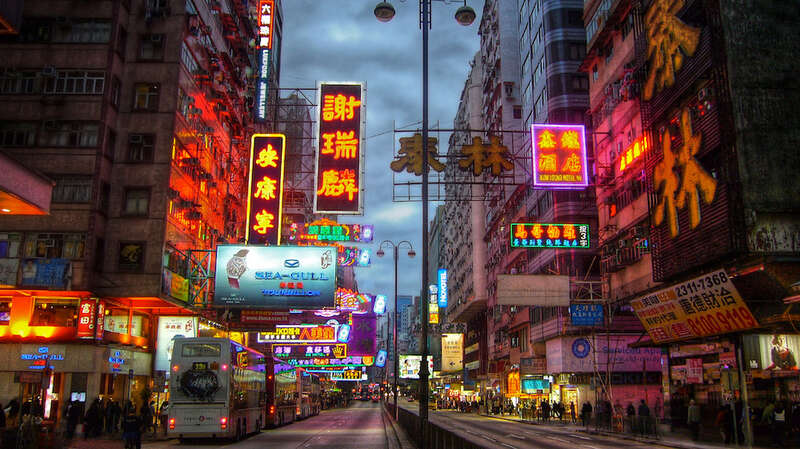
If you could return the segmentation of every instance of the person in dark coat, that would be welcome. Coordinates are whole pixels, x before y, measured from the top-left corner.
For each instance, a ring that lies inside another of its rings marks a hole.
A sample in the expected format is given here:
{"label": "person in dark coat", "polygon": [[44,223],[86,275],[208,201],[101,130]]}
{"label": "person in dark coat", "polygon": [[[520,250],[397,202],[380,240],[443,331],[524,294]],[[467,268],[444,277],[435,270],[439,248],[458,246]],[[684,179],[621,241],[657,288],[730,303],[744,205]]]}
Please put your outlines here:
{"label": "person in dark coat", "polygon": [[66,433],[68,439],[72,439],[74,436],[76,428],[80,420],[81,414],[81,408],[79,404],[75,401],[71,401],[68,405],[66,413],[67,422]]}
{"label": "person in dark coat", "polygon": [[122,422],[123,440],[125,443],[126,448],[141,449],[142,421],[134,412],[134,408],[132,407],[128,409],[126,416],[124,416]]}
{"label": "person in dark coat", "polygon": [[581,413],[582,423],[584,427],[588,426],[590,422],[592,411],[592,407],[591,405],[587,400],[583,405],[581,409]]}
{"label": "person in dark coat", "polygon": [[0,404],[0,431],[2,431],[6,426],[6,417],[5,412],[2,406],[2,404]]}
{"label": "person in dark coat", "polygon": [[100,409],[100,402],[97,397],[91,404],[88,409],[86,413],[84,425],[85,426],[84,433],[84,438],[94,437],[99,435],[99,431]]}

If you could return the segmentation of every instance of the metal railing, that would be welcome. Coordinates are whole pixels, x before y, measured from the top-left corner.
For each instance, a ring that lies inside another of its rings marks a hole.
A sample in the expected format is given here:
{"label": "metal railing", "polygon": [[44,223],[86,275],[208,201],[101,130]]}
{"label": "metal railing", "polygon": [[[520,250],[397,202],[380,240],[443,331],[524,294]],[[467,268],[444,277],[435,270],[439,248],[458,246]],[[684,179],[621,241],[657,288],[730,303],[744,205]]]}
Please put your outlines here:
{"label": "metal railing", "polygon": [[[421,430],[422,426],[422,422],[418,415],[399,406],[398,411],[398,424],[405,431],[418,447],[424,447],[428,449],[482,449],[484,446],[469,441],[447,429],[445,429],[432,422],[428,422],[424,436]],[[394,416],[394,405],[390,403],[384,403],[384,407],[388,410],[391,416]]]}

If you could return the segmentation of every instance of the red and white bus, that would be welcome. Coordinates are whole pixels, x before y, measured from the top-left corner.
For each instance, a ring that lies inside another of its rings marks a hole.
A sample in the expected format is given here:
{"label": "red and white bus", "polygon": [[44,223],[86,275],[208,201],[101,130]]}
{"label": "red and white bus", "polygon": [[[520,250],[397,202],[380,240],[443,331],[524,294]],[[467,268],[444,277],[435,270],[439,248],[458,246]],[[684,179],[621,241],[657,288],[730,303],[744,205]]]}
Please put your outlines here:
{"label": "red and white bus", "polygon": [[264,355],[227,338],[176,338],[172,355],[170,383],[170,403],[168,425],[168,435],[182,439],[193,438],[230,438],[238,440],[250,434],[260,431],[266,420],[266,376]]}

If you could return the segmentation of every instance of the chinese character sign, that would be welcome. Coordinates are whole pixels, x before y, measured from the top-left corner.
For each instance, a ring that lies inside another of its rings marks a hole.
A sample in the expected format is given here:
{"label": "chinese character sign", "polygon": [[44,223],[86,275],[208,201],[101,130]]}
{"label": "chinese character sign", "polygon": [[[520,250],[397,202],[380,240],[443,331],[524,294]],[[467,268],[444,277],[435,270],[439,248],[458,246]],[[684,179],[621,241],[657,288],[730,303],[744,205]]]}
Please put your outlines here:
{"label": "chinese character sign", "polygon": [[258,42],[257,46],[258,56],[258,72],[256,86],[256,99],[254,109],[255,120],[261,122],[265,121],[267,117],[268,85],[268,81],[270,69],[270,54],[272,45],[273,25],[273,16],[274,0],[260,0],[258,6]]}
{"label": "chinese character sign", "polygon": [[96,309],[96,301],[93,299],[82,299],[79,304],[77,330],[75,335],[79,338],[95,338],[95,327],[96,319],[95,315]]}
{"label": "chinese character sign", "polygon": [[364,154],[365,104],[363,84],[359,83],[320,83],[318,91],[318,123],[317,148],[314,213],[361,214],[363,210],[362,183],[362,165]]}
{"label": "chinese character sign", "polygon": [[273,14],[274,0],[259,0],[258,35],[259,39],[258,43],[258,47],[261,48],[271,49],[272,45],[273,25]]}
{"label": "chinese character sign", "polygon": [[602,326],[604,321],[603,304],[572,304],[569,308],[571,323],[574,326]]}
{"label": "chinese character sign", "polygon": [[644,297],[631,301],[631,306],[654,342],[659,343],[741,331],[759,326],[737,290],[724,270],[720,270],[650,294]]}
{"label": "chinese character sign", "polygon": [[280,134],[257,134],[252,137],[250,165],[250,173],[247,224],[247,242],[251,244],[264,244],[279,245],[283,186],[283,169],[285,145],[285,136]]}
{"label": "chinese character sign", "polygon": [[672,86],[675,81],[675,74],[681,69],[684,62],[688,57],[693,56],[698,45],[701,30],[688,25],[678,18],[677,14],[684,6],[684,0],[655,0],[650,5],[645,15],[645,24],[647,32],[647,55],[650,65],[647,78],[643,88],[643,98],[648,101],[658,92],[664,88]]}
{"label": "chinese character sign", "polygon": [[590,249],[589,224],[583,224],[529,223],[512,223],[510,230],[511,246],[517,248],[555,248],[578,249]]}
{"label": "chinese character sign", "polygon": [[587,157],[584,125],[576,125],[533,124],[532,129],[533,183],[536,188],[573,189],[580,189],[588,186]]}

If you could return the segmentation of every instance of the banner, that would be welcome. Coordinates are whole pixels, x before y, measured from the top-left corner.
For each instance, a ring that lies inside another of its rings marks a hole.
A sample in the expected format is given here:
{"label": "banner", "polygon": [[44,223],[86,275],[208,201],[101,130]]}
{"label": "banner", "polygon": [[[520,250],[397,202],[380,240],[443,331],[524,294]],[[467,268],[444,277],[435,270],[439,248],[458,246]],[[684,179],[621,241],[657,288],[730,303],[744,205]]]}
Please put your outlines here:
{"label": "banner", "polygon": [[282,209],[285,148],[286,135],[278,134],[253,134],[251,144],[246,224],[246,242],[252,244],[280,245],[281,239]]}
{"label": "banner", "polygon": [[602,304],[573,304],[569,307],[571,322],[572,326],[602,326],[604,323],[604,316]]}
{"label": "banner", "polygon": [[751,329],[759,326],[737,290],[724,270],[717,271],[630,301],[634,311],[654,342],[658,343],[683,340]]}
{"label": "banner", "polygon": [[170,368],[172,352],[175,339],[185,337],[197,337],[198,318],[189,316],[158,316],[158,324],[154,368],[157,371],[171,372]]}
{"label": "banner", "polygon": [[78,319],[76,335],[77,338],[95,338],[96,308],[96,300],[92,299],[81,299],[79,303],[78,312]]}
{"label": "banner", "polygon": [[461,371],[463,368],[463,348],[464,336],[460,333],[443,333],[442,338],[441,349],[442,353],[441,364],[441,370],[445,372]]}
{"label": "banner", "polygon": [[687,358],[686,361],[686,384],[703,384],[703,358]]}
{"label": "banner", "polygon": [[25,259],[22,266],[22,280],[21,285],[27,287],[49,287],[62,288],[66,287],[67,281],[67,275],[69,271],[70,261],[66,259]]}
{"label": "banner", "polygon": [[497,305],[542,306],[568,306],[570,301],[569,276],[559,275],[497,275]]}

